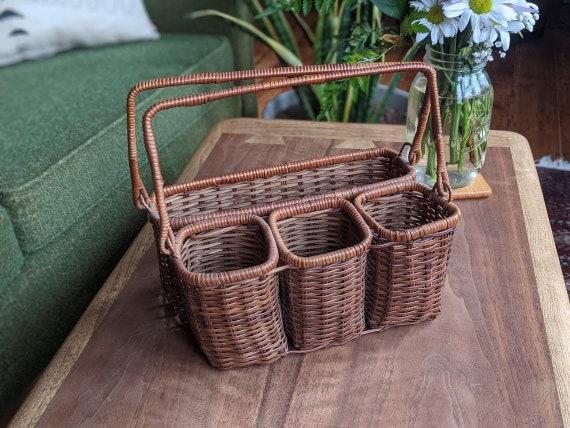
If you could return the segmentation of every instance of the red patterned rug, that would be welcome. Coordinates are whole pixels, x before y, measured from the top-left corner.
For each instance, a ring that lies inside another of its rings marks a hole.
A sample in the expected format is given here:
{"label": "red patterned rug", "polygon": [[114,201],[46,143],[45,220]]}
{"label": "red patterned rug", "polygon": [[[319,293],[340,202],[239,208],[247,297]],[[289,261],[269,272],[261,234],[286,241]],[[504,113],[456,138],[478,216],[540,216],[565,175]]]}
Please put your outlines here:
{"label": "red patterned rug", "polygon": [[556,245],[564,276],[566,287],[570,294],[570,171],[549,168],[537,167],[539,177]]}

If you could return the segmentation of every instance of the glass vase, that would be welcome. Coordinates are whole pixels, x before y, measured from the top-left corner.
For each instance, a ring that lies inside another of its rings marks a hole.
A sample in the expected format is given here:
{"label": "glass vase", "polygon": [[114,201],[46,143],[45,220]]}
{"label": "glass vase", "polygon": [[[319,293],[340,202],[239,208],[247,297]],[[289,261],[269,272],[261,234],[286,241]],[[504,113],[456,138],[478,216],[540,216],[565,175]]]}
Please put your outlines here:
{"label": "glass vase", "polygon": [[[448,172],[452,188],[459,188],[472,184],[484,164],[493,103],[493,86],[484,66],[488,61],[486,57],[476,57],[462,58],[461,54],[450,54],[441,52],[428,44],[424,60],[434,66],[437,72],[437,77]],[[417,74],[414,79],[411,86],[408,103],[406,133],[406,142],[411,143],[416,131],[419,113],[426,89],[426,80],[423,74]],[[418,179],[429,185],[434,185],[436,177],[436,153],[430,125],[429,123],[422,142],[423,159],[416,165]]]}

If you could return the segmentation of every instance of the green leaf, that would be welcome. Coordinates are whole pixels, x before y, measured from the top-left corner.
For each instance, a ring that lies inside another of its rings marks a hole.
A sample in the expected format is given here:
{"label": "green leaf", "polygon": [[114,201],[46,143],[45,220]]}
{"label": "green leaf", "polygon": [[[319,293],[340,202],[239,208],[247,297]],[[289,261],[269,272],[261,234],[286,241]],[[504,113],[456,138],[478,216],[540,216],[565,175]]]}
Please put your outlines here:
{"label": "green leaf", "polygon": [[407,0],[371,0],[372,3],[383,13],[389,16],[398,20],[402,20],[405,14],[407,6]]}
{"label": "green leaf", "polygon": [[355,63],[374,62],[380,60],[380,54],[373,50],[370,49],[366,50],[352,52],[344,56],[343,60],[347,63]]}
{"label": "green leaf", "polygon": [[216,10],[209,9],[194,12],[187,15],[186,16],[192,19],[196,19],[204,17],[218,17],[233,23],[240,27],[244,30],[257,37],[267,45],[288,65],[297,66],[303,65],[301,60],[290,50],[282,44],[268,36],[252,25],[248,22]]}
{"label": "green leaf", "polygon": [[257,20],[266,17],[279,12],[283,10],[284,9],[281,5],[277,4],[271,6],[266,8],[266,9],[259,13],[253,17]]}
{"label": "green leaf", "polygon": [[302,4],[303,13],[304,15],[308,15],[310,12],[312,8],[313,4],[313,0],[303,0],[303,6]]}
{"label": "green leaf", "polygon": [[369,82],[370,80],[368,76],[362,76],[357,78],[358,86],[361,91],[365,93],[367,93],[369,88]]}
{"label": "green leaf", "polygon": [[300,13],[301,12],[303,0],[293,0],[292,6],[292,10],[296,13]]}
{"label": "green leaf", "polygon": [[331,10],[335,0],[316,0],[315,2],[315,6],[319,13],[323,14],[329,13]]}
{"label": "green leaf", "polygon": [[412,36],[418,33],[428,32],[429,30],[424,26],[417,21],[426,16],[426,12],[413,10],[404,17],[400,25],[401,29],[401,36]]}

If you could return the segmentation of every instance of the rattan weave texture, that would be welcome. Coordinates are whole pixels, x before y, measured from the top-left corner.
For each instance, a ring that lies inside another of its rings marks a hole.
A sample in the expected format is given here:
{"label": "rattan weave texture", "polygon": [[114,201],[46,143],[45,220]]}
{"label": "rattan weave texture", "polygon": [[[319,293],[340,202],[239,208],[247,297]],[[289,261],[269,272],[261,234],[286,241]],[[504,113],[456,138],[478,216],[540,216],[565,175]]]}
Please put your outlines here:
{"label": "rattan weave texture", "polygon": [[276,240],[282,262],[289,268],[281,273],[280,288],[286,331],[293,347],[300,350],[309,350],[344,343],[360,335],[365,328],[364,313],[365,273],[366,258],[372,239],[370,230],[355,208],[348,201],[340,199],[326,199],[273,211],[269,217],[269,222]]}
{"label": "rattan weave texture", "polygon": [[374,241],[368,259],[366,305],[366,314],[367,324],[370,328],[377,329],[416,323],[434,318],[440,311],[441,301],[441,290],[445,283],[448,261],[455,227],[459,221],[459,211],[455,205],[431,191],[431,189],[419,183],[404,183],[386,187],[380,190],[361,194],[353,202],[374,233]]}
{"label": "rattan weave texture", "polygon": [[278,297],[278,273],[274,271],[278,263],[278,254],[274,239],[268,226],[261,218],[253,216],[236,216],[217,219],[194,224],[182,229],[177,237],[177,256],[174,260],[179,277],[179,287],[184,295],[189,324],[203,351],[212,365],[221,369],[235,368],[256,363],[271,363],[287,352],[287,341],[284,331]]}
{"label": "rattan weave texture", "polygon": [[[162,285],[180,320],[188,324],[211,364],[222,369],[273,362],[287,353],[312,351],[326,346],[342,344],[363,334],[393,326],[417,322],[431,318],[440,310],[440,291],[444,283],[454,227],[459,220],[459,210],[449,201],[451,194],[445,163],[435,70],[425,63],[404,63],[340,64],[220,73],[207,73],[142,82],[131,90],[127,101],[129,157],[135,205],[148,213],[156,235]],[[193,106],[224,98],[260,91],[369,75],[419,70],[425,74],[428,82],[416,133],[408,154],[408,165],[395,150],[381,148],[264,168],[174,185],[164,185],[151,121],[160,112],[172,108]],[[136,139],[135,102],[137,94],[146,90],[178,85],[216,83],[269,78],[280,78],[158,102],[143,114],[144,143],[151,167],[154,193],[147,192],[140,177]],[[414,184],[415,173],[412,166],[420,159],[423,134],[430,119],[436,145],[437,178],[434,190]],[[358,209],[348,201],[354,199]],[[262,217],[268,217],[269,226]]]}

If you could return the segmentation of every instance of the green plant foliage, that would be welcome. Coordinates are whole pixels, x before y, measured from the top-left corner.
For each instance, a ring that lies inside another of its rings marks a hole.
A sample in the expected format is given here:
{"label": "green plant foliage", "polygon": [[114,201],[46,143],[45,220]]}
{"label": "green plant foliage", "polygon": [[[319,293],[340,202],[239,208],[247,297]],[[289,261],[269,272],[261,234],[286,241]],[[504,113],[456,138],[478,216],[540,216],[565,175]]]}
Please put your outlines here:
{"label": "green plant foliage", "polygon": [[414,36],[418,33],[426,32],[430,31],[426,27],[415,21],[417,21],[426,16],[425,12],[415,10],[411,10],[402,20],[400,26],[400,32],[403,37]]}
{"label": "green plant foliage", "polygon": [[[383,61],[387,51],[396,45],[400,46],[404,35],[408,35],[420,29],[414,21],[419,19],[417,13],[407,13],[407,0],[246,0],[256,20],[255,25],[212,10],[194,13],[191,17],[215,16],[228,20],[256,37],[272,49],[285,65],[301,65],[299,44],[292,27],[298,25],[306,39],[313,47],[314,63],[355,63]],[[397,84],[398,79],[394,79],[379,107],[370,105],[378,80],[377,76],[364,76],[337,82],[295,88],[306,117],[332,121],[363,121],[377,120]],[[389,24],[384,24],[384,15],[402,21],[402,29],[391,20]]]}

